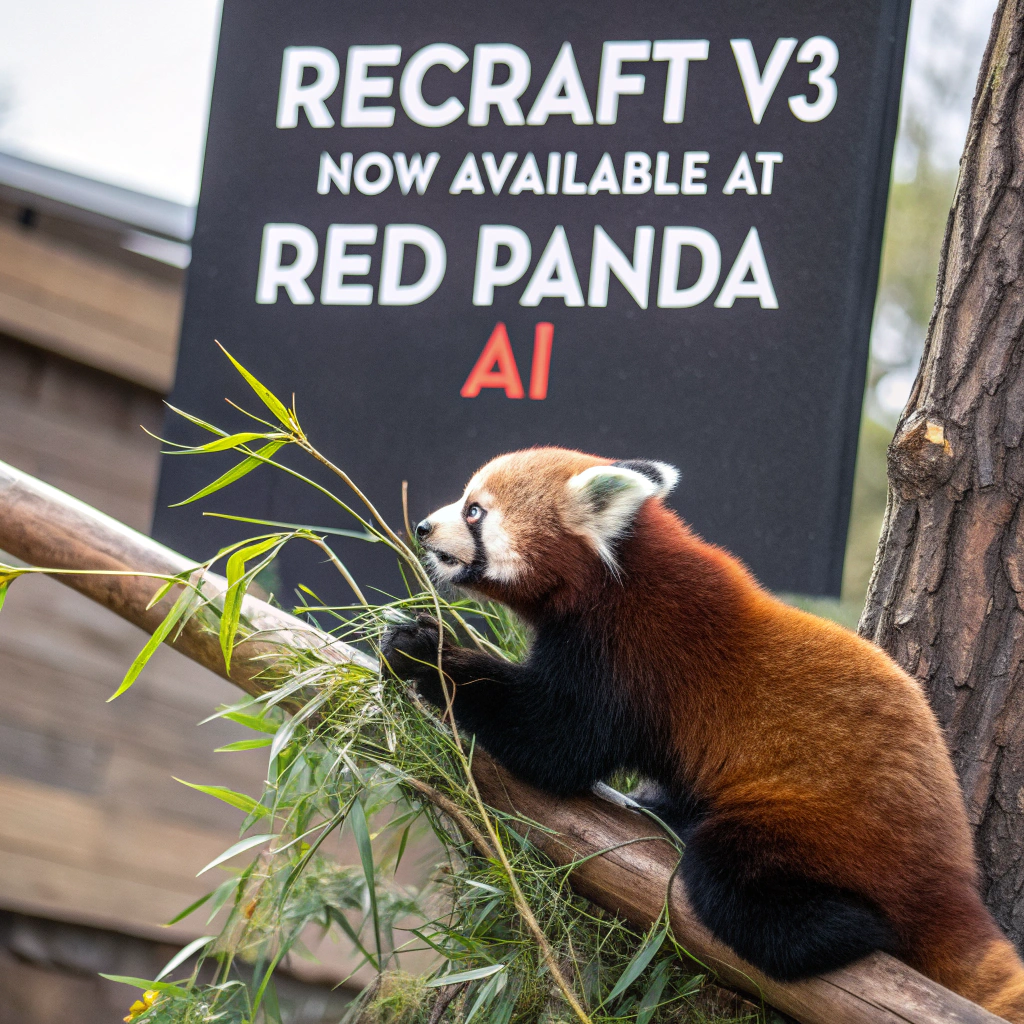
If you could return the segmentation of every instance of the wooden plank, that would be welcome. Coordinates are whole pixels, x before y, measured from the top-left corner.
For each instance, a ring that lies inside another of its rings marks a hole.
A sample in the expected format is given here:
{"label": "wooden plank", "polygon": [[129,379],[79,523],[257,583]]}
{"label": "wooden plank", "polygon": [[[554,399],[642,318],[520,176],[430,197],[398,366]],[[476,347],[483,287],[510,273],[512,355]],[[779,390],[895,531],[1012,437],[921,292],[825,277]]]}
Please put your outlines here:
{"label": "wooden plank", "polygon": [[141,428],[143,423],[151,430],[158,429],[164,410],[156,395],[133,385],[60,359],[45,352],[0,338],[0,457],[85,498],[143,529],[149,527],[158,469],[159,443]]}
{"label": "wooden plank", "polygon": [[[216,775],[216,781],[245,788],[258,787],[266,767],[260,751],[216,754],[213,749],[240,738],[251,738],[251,732],[229,722],[213,722],[197,730],[196,723],[211,714],[219,701],[232,702],[238,695],[195,669],[179,670],[164,656],[151,665],[137,686],[115,705],[105,703],[144,641],[144,634],[112,619],[114,630],[108,628],[87,632],[88,622],[61,632],[53,617],[61,615],[67,605],[30,601],[29,581],[20,581],[12,590],[0,620],[0,700],[8,710],[5,723],[40,734],[96,743],[163,773]],[[32,590],[41,589],[34,579]]]}
{"label": "wooden plank", "polygon": [[[196,899],[220,880],[216,876],[196,879],[197,872],[226,849],[225,839],[232,842],[231,824],[236,830],[244,815],[226,806],[220,832],[189,826],[92,797],[20,779],[0,776],[0,805],[5,809],[0,818],[0,849],[21,853],[48,863],[97,872],[179,892]],[[0,876],[0,893],[10,884]]]}
{"label": "wooden plank", "polygon": [[165,941],[187,941],[201,933],[191,921],[165,929],[162,925],[197,897],[185,886],[177,890],[79,866],[62,864],[50,865],[32,853],[0,849],[0,876],[3,880],[3,904],[10,909],[39,916],[128,932],[143,937]]}
{"label": "wooden plank", "polygon": [[[125,508],[131,502],[136,517],[149,514],[156,485],[157,460],[150,444],[132,444],[129,439],[107,436],[98,431],[83,431],[81,422],[59,422],[55,417],[19,407],[13,402],[4,402],[0,412],[0,448],[13,460],[38,467],[41,474],[93,492],[109,504],[115,503]],[[136,427],[137,434],[142,435],[142,428]]]}
{"label": "wooden plank", "polygon": [[[233,722],[219,721],[195,728],[220,703],[238,700],[237,689],[198,665],[160,650],[135,688],[112,705],[105,702],[146,638],[146,633],[51,579],[19,580],[0,615],[0,703],[6,708],[0,739],[0,906],[38,916],[110,928],[126,933],[182,943],[208,930],[202,913],[165,931],[159,926],[223,878],[217,871],[197,880],[194,873],[235,841],[242,814],[173,780],[172,776],[223,785],[258,796],[266,771],[266,751],[214,754],[216,747],[254,734]],[[160,405],[151,394],[0,339],[0,457],[12,460],[142,528],[148,527],[156,483],[159,444],[140,430],[140,420],[154,427],[160,420]],[[297,962],[294,974],[333,984],[350,976],[355,964],[350,947],[310,934],[306,946],[317,950],[320,963]],[[399,879],[406,884],[423,884],[425,867],[409,849]],[[359,861],[350,837],[335,851],[344,863]],[[355,976],[357,984],[371,980],[366,968]]]}
{"label": "wooden plank", "polygon": [[[169,822],[161,818],[45,786],[0,776],[0,896],[0,904],[10,909],[124,931],[164,941],[187,941],[208,930],[203,913],[165,929],[163,923],[225,878],[219,870],[197,879],[196,872],[226,848],[225,835]],[[314,927],[306,938],[306,945],[315,952],[319,963],[304,962],[295,973],[309,980],[335,982],[350,976],[358,960],[350,946],[325,940]],[[405,884],[423,883],[423,872],[415,862],[417,850],[411,849],[399,880]],[[353,838],[347,836],[332,851],[343,864],[359,862]],[[408,954],[402,962],[410,970],[426,968],[430,956]],[[252,854],[244,854],[229,863],[238,866],[248,862]],[[356,978],[365,984],[373,972],[364,969]]]}
{"label": "wooden plank", "polygon": [[182,297],[180,287],[152,280],[13,225],[0,223],[0,328],[69,357],[166,393],[173,382]]}
{"label": "wooden plank", "polygon": [[[266,770],[262,751],[216,755],[213,748],[253,734],[227,721],[195,728],[219,702],[237,700],[237,691],[200,667],[158,656],[137,687],[114,706],[105,702],[147,636],[51,579],[22,580],[10,595],[0,619],[0,702],[5,708],[0,755],[0,854],[14,858],[17,869],[0,876],[0,907],[165,938],[158,925],[209,888],[208,879],[194,879],[197,870],[236,840],[240,813],[174,781],[173,776],[259,793]],[[140,430],[138,420],[157,421],[159,404],[151,394],[10,343],[0,351],[0,452],[142,526],[148,525],[155,488],[159,444]],[[193,938],[204,926],[201,917],[178,926],[178,938]],[[122,902],[116,881],[122,877],[133,881],[132,896]],[[66,885],[66,871],[74,868],[76,885]]]}

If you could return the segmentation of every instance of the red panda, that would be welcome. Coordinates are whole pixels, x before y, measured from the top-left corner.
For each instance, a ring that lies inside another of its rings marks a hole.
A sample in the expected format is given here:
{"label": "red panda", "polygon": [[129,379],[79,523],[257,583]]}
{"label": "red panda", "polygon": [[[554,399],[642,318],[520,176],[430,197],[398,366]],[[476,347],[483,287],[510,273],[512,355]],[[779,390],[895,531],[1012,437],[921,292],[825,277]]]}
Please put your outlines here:
{"label": "red panda", "polygon": [[[876,647],[842,627],[786,605],[761,588],[738,559],[698,538],[662,500],[677,482],[678,471],[662,462],[613,461],[553,447],[501,455],[478,471],[459,500],[431,514],[415,528],[436,581],[506,605],[531,628],[532,645],[522,664],[507,663],[474,649],[443,645],[442,668],[454,687],[453,711],[457,722],[514,775],[553,794],[578,794],[623,768],[652,780],[637,793],[686,843],[680,869],[694,912],[714,934],[764,973],[779,980],[796,980],[845,965],[875,950],[889,951],[936,981],[1011,1021],[1024,1024],[1024,965],[983,904],[964,803],[943,737],[919,684]],[[394,674],[414,681],[427,699],[444,704],[437,668],[438,624],[426,616],[393,629],[382,639],[382,655]]]}

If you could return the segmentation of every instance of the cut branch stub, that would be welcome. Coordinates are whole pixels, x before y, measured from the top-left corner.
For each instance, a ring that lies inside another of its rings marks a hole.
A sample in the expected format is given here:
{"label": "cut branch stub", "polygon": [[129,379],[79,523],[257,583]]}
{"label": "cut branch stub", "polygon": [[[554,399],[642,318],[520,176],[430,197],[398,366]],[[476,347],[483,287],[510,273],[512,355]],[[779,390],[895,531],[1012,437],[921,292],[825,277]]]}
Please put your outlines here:
{"label": "cut branch stub", "polygon": [[917,412],[901,424],[888,449],[888,469],[890,482],[904,500],[930,497],[936,490],[948,482],[955,466],[953,446],[942,421]]}

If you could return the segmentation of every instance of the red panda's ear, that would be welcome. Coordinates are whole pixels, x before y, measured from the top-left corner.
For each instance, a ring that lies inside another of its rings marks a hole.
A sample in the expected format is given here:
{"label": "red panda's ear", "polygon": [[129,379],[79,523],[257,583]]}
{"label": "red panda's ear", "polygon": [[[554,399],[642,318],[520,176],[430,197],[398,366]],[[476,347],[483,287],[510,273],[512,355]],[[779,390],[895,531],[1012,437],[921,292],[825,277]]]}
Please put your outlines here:
{"label": "red panda's ear", "polygon": [[679,480],[680,474],[678,469],[667,463],[659,461],[642,459],[619,460],[614,465],[621,468],[632,469],[650,478],[657,486],[656,495],[663,498],[675,488]]}
{"label": "red panda's ear", "polygon": [[636,513],[645,500],[663,493],[663,485],[649,474],[622,464],[590,467],[569,479],[566,486],[571,500],[571,515],[576,524],[591,541],[602,559],[613,569],[616,565],[613,549],[613,542],[627,531]]}

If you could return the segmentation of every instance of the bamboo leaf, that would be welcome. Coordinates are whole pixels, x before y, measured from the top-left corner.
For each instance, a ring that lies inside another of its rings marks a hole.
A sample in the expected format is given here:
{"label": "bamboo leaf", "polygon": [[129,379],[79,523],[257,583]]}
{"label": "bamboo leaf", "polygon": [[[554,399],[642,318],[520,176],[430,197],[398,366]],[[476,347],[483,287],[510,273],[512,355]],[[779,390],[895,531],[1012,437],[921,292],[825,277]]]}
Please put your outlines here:
{"label": "bamboo leaf", "polygon": [[193,595],[190,589],[184,588],[163,620],[153,633],[133,662],[117,690],[106,702],[112,701],[129,689],[134,683],[145,666],[174,628],[190,605]]}
{"label": "bamboo leaf", "polygon": [[255,731],[272,734],[276,733],[280,727],[280,723],[256,716],[251,715],[241,712],[227,712],[222,717],[235,722]]}
{"label": "bamboo leaf", "polygon": [[658,967],[653,976],[652,981],[640,1003],[636,1020],[636,1024],[648,1024],[660,1003],[661,997],[668,980],[668,972],[669,962],[665,961]]}
{"label": "bamboo leaf", "polygon": [[230,752],[241,751],[260,748],[270,746],[273,741],[271,737],[237,741],[215,749],[215,752]]}
{"label": "bamboo leaf", "polygon": [[481,882],[474,879],[468,878],[464,881],[469,886],[483,890],[490,894],[494,895],[503,896],[504,894],[500,889],[490,884]]}
{"label": "bamboo leaf", "polygon": [[302,709],[287,720],[275,734],[268,759],[272,760],[279,755],[291,742],[299,726],[316,712],[328,699],[329,693],[325,690],[313,697]]}
{"label": "bamboo leaf", "polygon": [[368,532],[331,527],[315,526],[279,521],[273,521],[224,513],[210,512],[203,512],[205,516],[259,525],[277,527],[291,531],[303,531],[314,534],[326,534],[352,538],[372,543],[379,543],[381,539]]}
{"label": "bamboo leaf", "polygon": [[[357,932],[353,929],[351,924],[347,919],[344,914],[334,908],[330,908],[330,914],[331,918],[342,930],[367,963],[373,964],[373,955],[366,949]],[[443,953],[443,949],[438,951]]]}
{"label": "bamboo leaf", "polygon": [[0,610],[2,610],[10,585],[13,580],[13,577],[8,577],[0,581]]}
{"label": "bamboo leaf", "polygon": [[664,925],[653,931],[626,968],[604,1002],[609,1003],[628,989],[631,984],[640,976],[660,949],[667,935],[667,925]]}
{"label": "bamboo leaf", "polygon": [[175,579],[166,581],[162,586],[161,585],[150,600],[146,607],[147,611],[154,607],[159,601],[163,599],[172,587],[177,583],[182,581]]}
{"label": "bamboo leaf", "polygon": [[473,1005],[465,1019],[465,1024],[470,1024],[480,1010],[486,1010],[505,986],[507,975],[502,973],[496,973],[487,984],[481,987],[478,995]]}
{"label": "bamboo leaf", "polygon": [[404,829],[401,837],[395,861],[394,872],[396,876],[405,851],[410,833],[411,825],[407,825]]}
{"label": "bamboo leaf", "polygon": [[261,817],[266,815],[270,812],[253,798],[245,794],[237,792],[222,786],[210,786],[190,783],[184,780],[174,777],[177,781],[193,789],[216,798],[247,813],[255,813]]}
{"label": "bamboo leaf", "polygon": [[691,995],[700,989],[704,982],[706,976],[702,974],[698,974],[691,977],[685,982],[681,989],[677,989],[677,994],[681,996]]}
{"label": "bamboo leaf", "polygon": [[[302,872],[312,859],[321,845],[346,817],[350,810],[350,803],[342,806],[334,817],[328,822],[319,835],[292,870],[287,878],[278,898],[282,904],[294,883]],[[372,958],[366,954],[368,960],[372,963]]]}
{"label": "bamboo leaf", "polygon": [[189,413],[174,406],[169,403],[164,402],[171,411],[197,426],[216,435],[227,436],[227,432]]}
{"label": "bamboo leaf", "polygon": [[188,498],[173,504],[169,507],[179,507],[193,502],[209,495],[236,481],[256,468],[275,454],[285,444],[283,440],[269,443],[206,486]]}
{"label": "bamboo leaf", "polygon": [[248,873],[244,872],[235,878],[229,878],[213,891],[209,915],[206,924],[210,924],[232,893],[239,889]]}
{"label": "bamboo leaf", "polygon": [[216,342],[221,349],[267,407],[284,426],[290,430],[294,427],[293,419],[284,405],[274,394],[234,358],[220,343]]}
{"label": "bamboo leaf", "polygon": [[226,436],[199,446],[183,449],[172,454],[192,454],[218,452],[233,449],[256,440],[280,438],[280,435],[269,435],[265,432],[241,432]]}
{"label": "bamboo leaf", "polygon": [[[450,956],[451,950],[442,945],[426,934],[422,929],[414,928],[410,928],[410,933],[414,935],[421,940],[425,944],[443,957],[447,958]],[[443,980],[440,984],[446,984]]]}
{"label": "bamboo leaf", "polygon": [[177,953],[164,967],[157,975],[155,980],[159,981],[170,973],[199,949],[203,948],[213,942],[218,936],[212,935],[201,937],[192,941]]}
{"label": "bamboo leaf", "polygon": [[241,853],[263,844],[275,838],[275,834],[263,834],[244,839],[233,845],[198,872],[196,877]]}
{"label": "bamboo leaf", "polygon": [[353,804],[349,819],[358,848],[368,892],[373,922],[379,969],[382,962],[382,950],[379,913],[376,895],[376,882],[372,848],[364,809],[361,801],[357,799]]}
{"label": "bamboo leaf", "polygon": [[187,992],[177,985],[170,983],[148,980],[134,977],[100,973],[99,976],[114,982],[145,990],[155,990],[165,994],[180,998],[186,996]]}
{"label": "bamboo leaf", "polygon": [[499,963],[475,969],[447,975],[430,980],[426,983],[426,987],[431,988],[439,987],[482,979],[492,976],[505,968],[507,964]]}
{"label": "bamboo leaf", "polygon": [[488,1024],[508,1024],[514,1011],[518,992],[517,987],[505,991],[495,1010],[491,1014]]}
{"label": "bamboo leaf", "polygon": [[172,919],[165,923],[164,927],[168,927],[177,923],[190,915],[196,910],[207,902],[213,895],[213,890],[200,898],[172,918]]}
{"label": "bamboo leaf", "polygon": [[271,979],[266,987],[263,1003],[265,1016],[273,1024],[282,1024],[282,1017],[275,985]]}
{"label": "bamboo leaf", "polygon": [[281,946],[268,967],[264,975],[261,983],[256,993],[253,1003],[253,1017],[254,1019],[263,999],[265,992],[279,961],[287,952],[290,943],[286,943]]}
{"label": "bamboo leaf", "polygon": [[272,537],[237,550],[228,558],[226,570],[227,578],[227,589],[225,593],[219,633],[220,644],[224,658],[226,670],[230,670],[230,665],[234,644],[234,639],[237,632],[244,598],[248,583],[245,571],[247,561],[256,558],[282,543],[282,539],[278,534]]}

